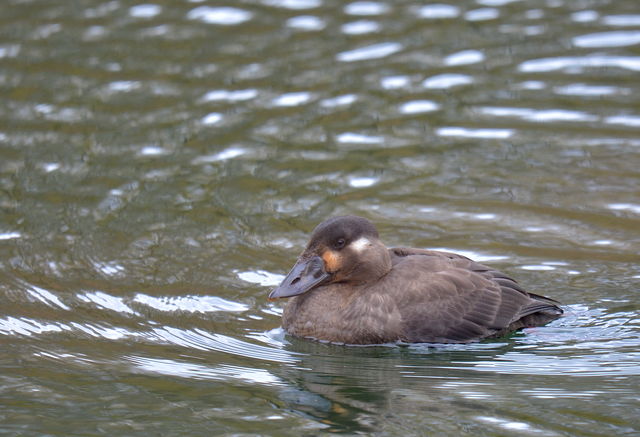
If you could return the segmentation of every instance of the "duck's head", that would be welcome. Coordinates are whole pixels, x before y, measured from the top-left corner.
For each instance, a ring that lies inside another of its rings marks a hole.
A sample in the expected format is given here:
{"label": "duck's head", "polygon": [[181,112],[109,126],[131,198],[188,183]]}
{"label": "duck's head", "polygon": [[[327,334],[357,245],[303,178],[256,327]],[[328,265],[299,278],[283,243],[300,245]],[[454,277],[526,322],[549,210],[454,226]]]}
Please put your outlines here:
{"label": "duck's head", "polygon": [[345,283],[360,284],[377,280],[391,269],[391,260],[387,249],[379,239],[375,226],[367,219],[356,216],[339,216],[324,221],[315,228],[305,249],[294,266],[280,285],[269,294],[269,299],[284,298],[299,295],[325,284],[341,282]]}

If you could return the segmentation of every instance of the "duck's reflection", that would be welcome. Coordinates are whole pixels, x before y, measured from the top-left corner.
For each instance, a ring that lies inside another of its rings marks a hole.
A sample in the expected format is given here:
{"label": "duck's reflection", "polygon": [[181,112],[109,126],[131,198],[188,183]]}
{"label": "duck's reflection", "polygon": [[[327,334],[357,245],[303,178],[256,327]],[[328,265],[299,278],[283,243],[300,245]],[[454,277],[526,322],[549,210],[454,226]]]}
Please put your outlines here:
{"label": "duck's reflection", "polygon": [[[490,387],[495,374],[481,374],[471,369],[473,362],[490,361],[512,348],[512,342],[495,342],[461,346],[433,346],[419,345],[363,347],[341,346],[290,338],[289,350],[305,353],[297,366],[283,367],[281,378],[291,384],[279,394],[284,407],[327,425],[327,432],[365,432],[379,431],[391,423],[396,426],[409,415],[416,414],[431,416],[438,422],[445,416],[459,412],[461,408],[478,410],[484,408],[481,404],[472,400],[492,396],[491,392],[484,391],[484,387]],[[443,404],[443,390],[451,392],[448,404]],[[464,393],[459,394],[462,386]]]}

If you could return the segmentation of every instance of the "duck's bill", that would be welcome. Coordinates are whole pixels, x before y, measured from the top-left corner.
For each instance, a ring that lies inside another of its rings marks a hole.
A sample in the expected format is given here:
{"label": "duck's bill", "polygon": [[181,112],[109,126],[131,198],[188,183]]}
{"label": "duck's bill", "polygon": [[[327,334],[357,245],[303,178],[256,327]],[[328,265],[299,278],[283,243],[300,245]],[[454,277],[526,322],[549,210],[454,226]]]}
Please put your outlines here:
{"label": "duck's bill", "polygon": [[325,271],[323,260],[319,256],[315,256],[309,259],[298,261],[279,286],[269,294],[269,299],[284,298],[290,297],[302,294],[324,283],[330,278],[330,274]]}

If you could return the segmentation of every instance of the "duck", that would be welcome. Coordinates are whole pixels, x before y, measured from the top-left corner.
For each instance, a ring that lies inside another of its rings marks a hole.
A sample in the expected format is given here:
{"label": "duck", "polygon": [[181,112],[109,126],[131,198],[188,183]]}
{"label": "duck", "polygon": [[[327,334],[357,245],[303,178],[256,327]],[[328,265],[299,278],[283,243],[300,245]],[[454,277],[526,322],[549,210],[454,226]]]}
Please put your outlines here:
{"label": "duck", "polygon": [[557,300],[525,291],[514,279],[492,268],[461,255],[442,251],[401,247],[389,248],[381,241],[375,225],[366,218],[352,215],[330,217],[315,227],[306,247],[291,270],[277,287],[270,292],[269,300],[289,298],[282,315],[282,326],[289,335],[345,345],[365,345],[395,343],[469,343],[503,336],[523,328],[542,326],[560,317],[564,313]]}

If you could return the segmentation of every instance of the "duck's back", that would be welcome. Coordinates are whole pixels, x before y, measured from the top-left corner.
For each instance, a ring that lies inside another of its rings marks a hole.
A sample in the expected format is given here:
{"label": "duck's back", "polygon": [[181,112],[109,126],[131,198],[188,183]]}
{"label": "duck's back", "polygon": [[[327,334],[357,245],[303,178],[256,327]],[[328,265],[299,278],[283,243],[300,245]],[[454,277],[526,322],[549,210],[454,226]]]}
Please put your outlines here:
{"label": "duck's back", "polygon": [[399,313],[402,318],[402,340],[409,342],[466,342],[499,335],[525,327],[542,325],[560,316],[562,311],[553,300],[527,292],[520,287],[516,281],[497,271],[460,255],[443,252],[404,248],[390,249],[393,266],[392,271],[375,287],[382,287],[395,295]]}

